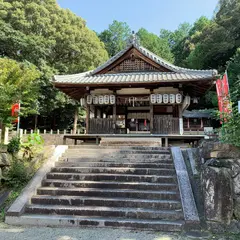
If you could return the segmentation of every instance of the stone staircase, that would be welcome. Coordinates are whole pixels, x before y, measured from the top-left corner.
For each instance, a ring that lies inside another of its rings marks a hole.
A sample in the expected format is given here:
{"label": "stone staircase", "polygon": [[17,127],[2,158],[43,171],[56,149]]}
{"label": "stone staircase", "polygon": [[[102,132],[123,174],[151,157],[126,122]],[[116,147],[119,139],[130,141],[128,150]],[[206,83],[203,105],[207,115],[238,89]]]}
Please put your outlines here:
{"label": "stone staircase", "polygon": [[69,148],[46,176],[42,183],[42,186],[37,189],[37,194],[31,198],[31,202],[26,206],[24,214],[21,217],[23,222],[26,220],[49,226],[59,225],[74,226],[117,227],[136,229],[138,228],[150,230],[169,231],[181,231],[184,225],[184,219],[174,164],[170,152],[168,148],[133,146],[129,147],[115,146],[110,147],[88,146],[83,146],[69,146]]}

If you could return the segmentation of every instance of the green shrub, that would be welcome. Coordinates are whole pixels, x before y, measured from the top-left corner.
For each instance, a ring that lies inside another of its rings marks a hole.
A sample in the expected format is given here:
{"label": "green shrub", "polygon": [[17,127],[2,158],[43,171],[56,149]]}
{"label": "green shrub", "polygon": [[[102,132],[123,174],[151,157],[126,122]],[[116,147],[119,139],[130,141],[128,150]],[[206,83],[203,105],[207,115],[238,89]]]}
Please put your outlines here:
{"label": "green shrub", "polygon": [[23,143],[22,145],[23,153],[23,157],[26,159],[31,160],[33,158],[34,152],[36,149],[41,150],[44,142],[44,141],[40,134],[34,133],[28,136],[27,142]]}
{"label": "green shrub", "polygon": [[21,147],[21,145],[20,138],[18,137],[13,137],[10,141],[7,147],[7,150],[10,154],[14,154],[19,152]]}
{"label": "green shrub", "polygon": [[13,158],[10,169],[9,170],[6,177],[6,184],[8,187],[16,189],[25,185],[29,181],[31,177],[28,172],[28,169],[25,163],[21,161],[16,158]]}

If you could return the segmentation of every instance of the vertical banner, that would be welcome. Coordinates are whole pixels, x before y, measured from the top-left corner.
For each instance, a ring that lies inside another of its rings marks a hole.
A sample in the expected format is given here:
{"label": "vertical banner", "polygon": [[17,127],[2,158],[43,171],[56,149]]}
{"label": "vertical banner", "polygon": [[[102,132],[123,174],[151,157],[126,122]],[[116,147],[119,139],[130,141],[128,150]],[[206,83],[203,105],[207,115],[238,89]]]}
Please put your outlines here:
{"label": "vertical banner", "polygon": [[229,86],[227,74],[225,73],[222,80],[222,85],[223,89],[222,87],[223,95],[223,112],[226,113],[231,113],[232,111],[230,101]]}
{"label": "vertical banner", "polygon": [[218,102],[219,111],[222,112],[223,112],[223,103],[222,98],[223,100],[222,95],[222,91],[223,93],[222,88],[222,80],[220,79],[219,78],[216,82],[216,88],[217,92]]}
{"label": "vertical banner", "polygon": [[13,120],[13,123],[18,123],[19,119],[20,105],[19,103],[16,103],[12,105],[11,112],[11,116],[16,119]]}
{"label": "vertical banner", "polygon": [[216,86],[218,101],[219,111],[222,113],[228,114],[232,112],[230,101],[229,86],[227,74],[225,73],[222,79],[218,79],[216,82]]}

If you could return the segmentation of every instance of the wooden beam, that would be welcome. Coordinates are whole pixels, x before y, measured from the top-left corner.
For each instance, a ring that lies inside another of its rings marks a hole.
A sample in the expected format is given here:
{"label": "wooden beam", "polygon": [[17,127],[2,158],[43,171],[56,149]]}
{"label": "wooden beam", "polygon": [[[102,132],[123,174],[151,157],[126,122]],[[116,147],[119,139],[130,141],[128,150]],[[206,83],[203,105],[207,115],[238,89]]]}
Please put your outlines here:
{"label": "wooden beam", "polygon": [[86,108],[86,134],[89,134],[89,129],[90,125],[89,127],[90,121],[90,105],[87,105]]}

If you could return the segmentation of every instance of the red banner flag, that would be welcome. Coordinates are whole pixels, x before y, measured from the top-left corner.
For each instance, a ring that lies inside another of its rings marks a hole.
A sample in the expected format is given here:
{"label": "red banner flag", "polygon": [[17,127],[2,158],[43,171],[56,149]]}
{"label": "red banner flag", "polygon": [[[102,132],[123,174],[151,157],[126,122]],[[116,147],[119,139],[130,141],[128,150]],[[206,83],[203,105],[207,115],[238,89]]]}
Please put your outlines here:
{"label": "red banner flag", "polygon": [[229,87],[229,86],[227,74],[224,74],[222,81],[223,90],[222,88],[223,94],[223,112],[226,113],[231,113],[232,111],[230,103]]}
{"label": "red banner flag", "polygon": [[18,103],[14,103],[16,104],[12,105],[11,114],[11,116],[15,118],[13,121],[13,123],[18,123],[18,118],[20,110],[20,104]]}
{"label": "red banner flag", "polygon": [[218,101],[219,111],[222,113],[228,114],[232,112],[230,101],[229,89],[229,85],[228,81],[227,74],[224,74],[223,79],[218,79],[216,82],[216,86]]}
{"label": "red banner flag", "polygon": [[218,101],[219,111],[221,112],[223,111],[223,107],[222,94],[223,90],[222,92],[222,80],[220,79],[219,78],[216,82],[216,86]]}

